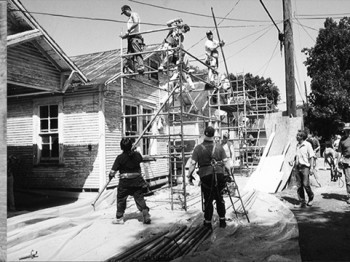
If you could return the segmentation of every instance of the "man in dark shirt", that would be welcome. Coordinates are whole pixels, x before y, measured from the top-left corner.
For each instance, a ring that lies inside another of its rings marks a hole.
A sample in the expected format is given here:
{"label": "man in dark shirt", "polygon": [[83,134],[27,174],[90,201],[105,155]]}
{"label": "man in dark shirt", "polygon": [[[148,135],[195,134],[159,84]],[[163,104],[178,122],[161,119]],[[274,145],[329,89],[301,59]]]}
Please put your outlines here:
{"label": "man in dark shirt", "polygon": [[114,224],[124,224],[124,219],[123,217],[126,209],[127,199],[129,195],[133,196],[137,207],[139,211],[143,213],[143,224],[150,224],[151,221],[149,213],[149,209],[146,204],[143,194],[143,188],[147,185],[143,178],[141,174],[141,169],[140,164],[143,160],[142,156],[139,152],[132,150],[131,151],[133,142],[130,138],[123,138],[120,143],[120,146],[123,151],[123,154],[118,155],[109,174],[109,179],[113,179],[117,171],[119,171],[119,182],[117,196],[117,206],[116,219],[111,222]]}
{"label": "man in dark shirt", "polygon": [[342,167],[344,173],[346,185],[347,197],[347,204],[350,204],[350,123],[346,123],[344,127],[344,131],[345,135],[340,140],[338,149],[339,153],[338,158],[338,162]]}
{"label": "man in dark shirt", "polygon": [[197,164],[198,164],[199,169],[198,173],[201,181],[201,188],[204,198],[204,225],[212,230],[212,226],[211,222],[213,214],[213,200],[215,200],[218,214],[219,216],[219,226],[225,229],[226,225],[225,216],[226,212],[224,199],[222,194],[226,184],[225,175],[225,168],[231,172],[233,166],[230,161],[228,161],[225,151],[221,145],[221,144],[214,142],[214,137],[215,131],[213,127],[210,126],[205,129],[203,143],[196,146],[193,152],[191,163],[189,169],[189,176],[190,180]]}

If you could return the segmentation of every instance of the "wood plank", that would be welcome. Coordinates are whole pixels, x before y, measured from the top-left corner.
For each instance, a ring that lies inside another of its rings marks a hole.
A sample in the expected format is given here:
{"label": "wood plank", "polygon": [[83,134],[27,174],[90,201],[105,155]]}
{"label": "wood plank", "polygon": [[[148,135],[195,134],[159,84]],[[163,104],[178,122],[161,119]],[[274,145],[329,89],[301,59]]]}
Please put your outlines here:
{"label": "wood plank", "polygon": [[33,29],[35,30],[31,30],[23,32],[13,35],[8,36],[7,39],[7,46],[10,47],[16,45],[21,44],[28,41],[32,41],[32,40],[41,36],[42,36],[42,32],[37,29]]}

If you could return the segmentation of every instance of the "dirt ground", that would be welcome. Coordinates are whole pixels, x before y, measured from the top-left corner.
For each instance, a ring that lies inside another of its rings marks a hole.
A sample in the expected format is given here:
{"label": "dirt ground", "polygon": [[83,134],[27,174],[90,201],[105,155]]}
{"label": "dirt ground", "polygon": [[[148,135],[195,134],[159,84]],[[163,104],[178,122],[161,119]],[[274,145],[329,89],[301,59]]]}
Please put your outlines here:
{"label": "dirt ground", "polygon": [[330,171],[324,168],[323,159],[319,159],[317,165],[318,169],[317,176],[322,187],[318,187],[315,179],[311,176],[312,189],[315,194],[315,200],[312,207],[302,208],[294,207],[298,203],[297,199],[296,188],[285,190],[281,193],[276,194],[293,212],[298,222],[299,232],[299,244],[302,261],[350,261],[350,206],[346,202],[346,192],[344,180],[344,175],[340,181],[334,182],[330,182]]}

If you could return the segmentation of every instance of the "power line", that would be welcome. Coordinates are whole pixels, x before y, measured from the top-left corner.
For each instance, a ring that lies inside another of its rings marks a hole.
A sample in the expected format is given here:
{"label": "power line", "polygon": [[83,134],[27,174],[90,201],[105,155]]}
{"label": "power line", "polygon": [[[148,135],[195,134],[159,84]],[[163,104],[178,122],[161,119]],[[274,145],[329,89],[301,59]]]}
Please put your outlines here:
{"label": "power line", "polygon": [[231,58],[247,48],[258,40],[263,36],[269,31],[272,29],[272,24],[269,29],[268,29],[262,34],[253,41],[248,44],[248,45],[241,49],[237,52],[234,54],[230,56],[225,60],[227,60]]}
{"label": "power line", "polygon": [[272,60],[273,56],[274,58],[275,52],[279,43],[280,42],[276,41],[276,44],[273,51],[271,56],[267,63],[267,64],[263,73],[262,76],[264,76],[267,69],[268,69],[269,65]]}
{"label": "power line", "polygon": [[297,18],[296,19],[298,23],[310,38],[316,43],[315,39],[314,39],[304,27]]}
{"label": "power line", "polygon": [[341,16],[346,15],[344,16],[350,15],[350,13],[340,13],[336,14],[300,14],[297,16],[301,17],[312,16],[310,17],[321,16]]}
{"label": "power line", "polygon": [[[226,18],[234,9],[240,1],[241,0],[238,0],[236,3],[226,15],[219,23],[218,25],[220,25]],[[207,37],[205,36],[203,37],[199,40],[199,41],[194,44],[189,48],[186,50],[188,51],[193,48],[193,47],[197,45],[203,40]]]}
{"label": "power line", "polygon": [[[212,16],[198,13],[190,12],[183,10],[176,9],[164,7],[147,3],[145,3],[133,0],[129,0],[130,2],[137,3],[143,5],[149,6],[161,9],[168,10],[181,13],[184,14],[184,13],[207,18],[212,18]],[[263,20],[253,20],[239,19],[227,18],[226,20],[234,21],[249,22],[267,22],[269,21]],[[221,17],[216,17],[219,19],[224,19]]]}
{"label": "power line", "polygon": [[[17,9],[12,9],[11,12],[16,12],[18,11],[28,13],[28,14],[45,15],[49,16],[66,18],[73,19],[77,19],[95,21],[111,22],[116,23],[125,23],[125,21],[112,19],[102,18],[96,18],[80,16],[76,16],[60,14],[50,13],[30,11],[25,11]],[[222,26],[219,28],[240,28],[253,27],[262,26],[260,25],[238,25],[236,26]],[[208,29],[212,28],[211,26],[193,25],[189,25],[193,28],[203,28]],[[152,23],[146,22],[142,22],[143,25],[160,26],[164,26],[164,24]]]}

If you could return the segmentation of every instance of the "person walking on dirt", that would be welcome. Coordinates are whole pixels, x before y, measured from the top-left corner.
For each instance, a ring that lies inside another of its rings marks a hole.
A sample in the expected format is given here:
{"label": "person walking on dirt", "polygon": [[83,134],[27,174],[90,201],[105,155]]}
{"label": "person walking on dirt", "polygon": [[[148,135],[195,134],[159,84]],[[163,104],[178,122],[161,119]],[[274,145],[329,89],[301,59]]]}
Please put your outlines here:
{"label": "person walking on dirt", "polygon": [[123,151],[120,155],[117,156],[113,165],[109,173],[109,178],[110,180],[114,178],[117,171],[119,171],[119,182],[117,194],[117,207],[116,218],[111,222],[114,224],[124,224],[124,214],[126,209],[127,199],[129,195],[134,197],[138,210],[143,213],[143,224],[150,224],[151,222],[149,211],[144,198],[143,191],[147,185],[141,174],[141,169],[140,164],[143,159],[141,154],[137,151],[132,149],[133,141],[129,138],[123,138],[120,143],[120,146]]}
{"label": "person walking on dirt", "polygon": [[338,162],[342,168],[344,173],[346,186],[347,196],[347,204],[350,204],[350,123],[346,123],[343,130],[345,134],[341,139],[339,143],[338,152],[339,150]]}
{"label": "person walking on dirt", "polygon": [[210,30],[206,32],[207,39],[205,43],[206,65],[210,66],[208,72],[208,81],[212,84],[214,83],[217,77],[217,73],[215,72],[218,68],[218,62],[219,54],[218,49],[220,46],[224,46],[225,43],[223,41],[219,42],[219,41],[213,39],[213,34],[211,30]]}
{"label": "person walking on dirt", "polygon": [[[122,13],[120,14],[125,15],[129,18],[127,22],[127,31],[124,35],[120,35],[122,39],[127,39],[127,53],[138,53],[143,51],[144,43],[143,38],[140,33],[140,17],[136,12],[132,12],[130,6],[124,5],[121,9]],[[138,54],[133,57],[137,59],[137,69],[138,73],[143,74],[144,72],[144,65],[142,55]],[[130,62],[132,57],[129,57],[127,59],[126,65],[134,71],[136,68],[135,64],[131,66]]]}
{"label": "person walking on dirt", "polygon": [[[314,197],[314,193],[312,191],[310,184],[309,175],[315,173],[314,162],[315,158],[314,157],[315,154],[310,143],[306,141],[307,135],[305,131],[299,130],[296,138],[298,142],[296,150],[295,163],[296,173],[297,191],[298,197],[300,201],[300,207],[312,206]],[[308,201],[306,205],[306,202],[304,189],[308,196]]]}
{"label": "person walking on dirt", "polygon": [[188,174],[190,184],[193,179],[193,173],[197,164],[199,168],[198,174],[201,182],[201,189],[204,199],[204,226],[212,230],[213,203],[214,199],[216,202],[216,206],[219,217],[219,225],[222,229],[226,227],[226,221],[225,217],[226,213],[225,203],[223,197],[223,191],[226,185],[225,172],[225,168],[231,172],[233,167],[227,159],[225,151],[219,143],[215,143],[214,140],[215,129],[209,125],[204,132],[204,142],[196,146],[193,152]]}

